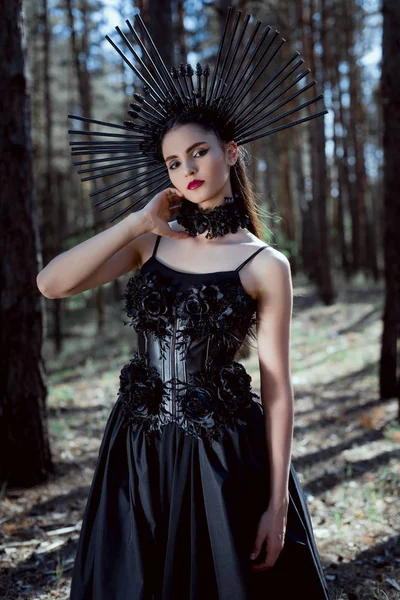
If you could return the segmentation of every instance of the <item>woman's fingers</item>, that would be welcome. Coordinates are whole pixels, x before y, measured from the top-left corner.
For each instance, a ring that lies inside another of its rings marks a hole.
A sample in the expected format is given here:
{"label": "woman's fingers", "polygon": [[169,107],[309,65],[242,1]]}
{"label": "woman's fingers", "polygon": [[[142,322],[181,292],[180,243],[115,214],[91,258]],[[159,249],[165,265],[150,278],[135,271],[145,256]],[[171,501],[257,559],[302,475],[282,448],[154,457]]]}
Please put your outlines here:
{"label": "woman's fingers", "polygon": [[284,546],[286,526],[286,511],[277,511],[268,508],[261,516],[257,529],[256,538],[253,548],[252,553],[257,555],[255,559],[252,559],[252,571],[264,571],[274,566],[277,559]]}
{"label": "woman's fingers", "polygon": [[147,209],[151,215],[153,223],[152,231],[163,236],[178,239],[186,238],[190,235],[185,231],[176,231],[170,227],[169,222],[174,215],[176,211],[180,209],[181,201],[184,196],[180,191],[175,188],[169,187],[160,192],[151,200]]}
{"label": "woman's fingers", "polygon": [[178,190],[173,188],[169,188],[165,191],[166,193],[166,197],[169,205],[169,209],[171,213],[175,211],[180,209],[181,204],[180,200],[183,198],[183,194]]}
{"label": "woman's fingers", "polygon": [[173,229],[169,224],[164,222],[165,221],[160,220],[159,225],[156,232],[157,233],[163,236],[177,239],[181,239],[189,237],[189,234],[185,231],[180,231],[180,232]]}
{"label": "woman's fingers", "polygon": [[262,531],[258,531],[257,533],[255,542],[250,557],[251,560],[255,560],[258,556],[261,550],[262,546],[264,542],[264,537],[261,532]]}
{"label": "woman's fingers", "polygon": [[170,200],[179,199],[183,198],[183,194],[178,190],[174,188],[167,188],[165,191],[166,195],[169,201]]}
{"label": "woman's fingers", "polygon": [[256,564],[252,564],[252,571],[264,571],[269,569],[273,567],[279,555],[283,548],[283,544],[280,542],[279,538],[275,540],[272,540],[270,535],[269,540],[269,544],[267,540],[265,540],[266,546],[265,558]]}

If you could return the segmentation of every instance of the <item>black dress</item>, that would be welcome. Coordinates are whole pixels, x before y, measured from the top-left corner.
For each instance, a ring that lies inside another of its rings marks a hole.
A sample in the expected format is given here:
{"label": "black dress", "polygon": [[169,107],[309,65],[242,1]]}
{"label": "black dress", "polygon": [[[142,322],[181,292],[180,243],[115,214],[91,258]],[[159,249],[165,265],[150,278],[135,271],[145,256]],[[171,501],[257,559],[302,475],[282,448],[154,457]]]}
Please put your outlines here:
{"label": "black dress", "polygon": [[118,396],[107,422],[85,511],[72,578],[71,600],[290,600],[296,599],[327,600],[328,592],[314,537],[305,498],[292,464],[290,470],[290,502],[284,547],[273,567],[265,572],[252,573],[250,557],[260,516],[267,509],[269,472],[262,404],[251,388],[251,377],[234,358],[250,326],[255,323],[256,301],[243,289],[239,270],[265,246],[255,252],[235,270],[202,274],[184,273],[167,266],[156,259],[159,235],[152,256],[143,264],[139,274],[130,278],[125,291],[127,322],[138,332],[138,349],[121,371]]}

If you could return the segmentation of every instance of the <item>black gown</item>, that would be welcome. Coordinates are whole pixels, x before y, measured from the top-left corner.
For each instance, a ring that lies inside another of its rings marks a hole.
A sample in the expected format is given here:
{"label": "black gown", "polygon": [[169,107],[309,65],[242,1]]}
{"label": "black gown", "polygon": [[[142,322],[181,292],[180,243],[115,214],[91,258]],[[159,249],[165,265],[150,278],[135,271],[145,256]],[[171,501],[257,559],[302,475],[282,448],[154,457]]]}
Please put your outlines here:
{"label": "black gown", "polygon": [[260,516],[267,509],[269,472],[262,403],[251,387],[251,377],[234,358],[250,326],[255,323],[256,301],[244,290],[239,273],[240,269],[266,246],[261,247],[235,270],[202,274],[180,272],[158,261],[156,252],[160,239],[159,235],[152,255],[142,266],[139,273],[129,279],[125,292],[125,310],[138,336],[138,348],[121,371],[117,398],[107,422],[85,511],[72,577],[71,600],[290,600],[296,599],[325,600],[329,597],[304,494],[292,464],[290,468],[289,491],[290,500],[284,547],[273,567],[265,572],[252,573],[250,557]]}

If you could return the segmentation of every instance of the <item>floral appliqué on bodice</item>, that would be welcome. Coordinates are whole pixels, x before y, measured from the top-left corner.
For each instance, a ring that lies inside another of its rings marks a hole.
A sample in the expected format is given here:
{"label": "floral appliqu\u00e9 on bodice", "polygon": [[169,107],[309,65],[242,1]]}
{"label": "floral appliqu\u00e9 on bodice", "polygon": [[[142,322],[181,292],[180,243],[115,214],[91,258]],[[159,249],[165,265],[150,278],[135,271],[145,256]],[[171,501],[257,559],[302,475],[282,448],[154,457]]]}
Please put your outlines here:
{"label": "floral appliqu\u00e9 on bodice", "polygon": [[[251,390],[251,377],[242,365],[233,359],[250,327],[256,324],[256,301],[244,289],[237,271],[196,275],[197,282],[182,286],[174,283],[163,271],[170,271],[183,277],[187,274],[168,267],[155,258],[155,252],[160,238],[158,238],[153,255],[136,275],[129,279],[125,292],[125,311],[130,320],[124,322],[133,327],[137,333],[157,340],[160,361],[176,358],[184,362],[189,344],[206,343],[207,351],[202,368],[188,374],[184,380],[174,376],[167,380],[163,379],[159,368],[150,363],[147,352],[135,352],[129,363],[122,368],[120,375],[119,397],[125,417],[125,424],[143,428],[149,442],[154,432],[161,431],[164,425],[173,420],[189,434],[207,441],[221,440],[228,426],[245,425],[254,398],[260,397]],[[218,348],[214,355],[207,349]],[[242,266],[263,248],[259,248]],[[151,268],[152,261],[156,262],[155,268]],[[172,404],[173,410],[167,410]]]}

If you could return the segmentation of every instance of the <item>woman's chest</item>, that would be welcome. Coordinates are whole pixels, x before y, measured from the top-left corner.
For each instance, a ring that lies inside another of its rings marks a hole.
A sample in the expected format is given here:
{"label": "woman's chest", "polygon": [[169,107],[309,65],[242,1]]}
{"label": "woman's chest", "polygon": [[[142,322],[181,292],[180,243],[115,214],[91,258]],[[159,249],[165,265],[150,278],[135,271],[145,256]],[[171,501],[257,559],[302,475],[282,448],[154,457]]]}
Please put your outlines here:
{"label": "woman's chest", "polygon": [[161,336],[169,336],[179,319],[180,329],[191,335],[204,336],[219,332],[233,331],[245,334],[250,326],[255,324],[256,301],[244,290],[237,272],[230,272],[214,274],[197,274],[195,278],[190,274],[175,272],[171,274],[145,267],[139,273],[129,279],[125,292],[125,311],[130,319],[130,324],[138,331],[150,331]]}

